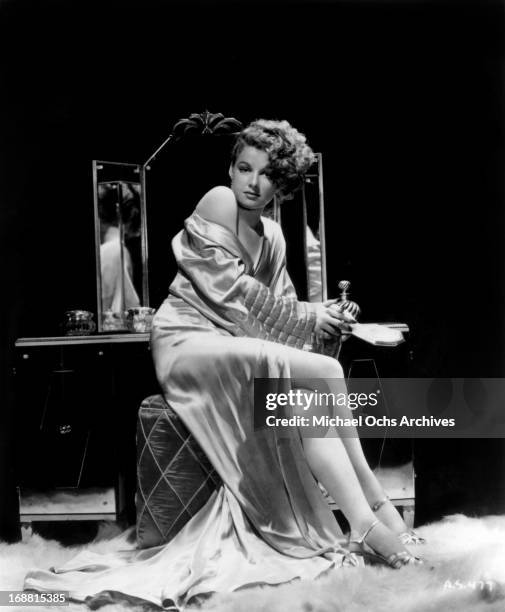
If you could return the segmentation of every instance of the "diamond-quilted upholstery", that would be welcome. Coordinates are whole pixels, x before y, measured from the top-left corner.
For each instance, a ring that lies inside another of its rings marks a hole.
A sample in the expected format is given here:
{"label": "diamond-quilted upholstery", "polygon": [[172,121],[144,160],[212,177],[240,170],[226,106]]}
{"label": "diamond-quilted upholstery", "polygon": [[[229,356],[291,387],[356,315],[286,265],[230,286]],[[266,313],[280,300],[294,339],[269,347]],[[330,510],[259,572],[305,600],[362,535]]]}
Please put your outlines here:
{"label": "diamond-quilted upholstery", "polygon": [[220,483],[220,479],[197,443],[177,415],[169,406],[161,395],[147,397],[142,403],[139,412],[137,431],[137,492],[136,499],[137,521],[137,543],[140,548],[147,548],[165,543],[172,539],[188,521],[206,502],[214,490]]}

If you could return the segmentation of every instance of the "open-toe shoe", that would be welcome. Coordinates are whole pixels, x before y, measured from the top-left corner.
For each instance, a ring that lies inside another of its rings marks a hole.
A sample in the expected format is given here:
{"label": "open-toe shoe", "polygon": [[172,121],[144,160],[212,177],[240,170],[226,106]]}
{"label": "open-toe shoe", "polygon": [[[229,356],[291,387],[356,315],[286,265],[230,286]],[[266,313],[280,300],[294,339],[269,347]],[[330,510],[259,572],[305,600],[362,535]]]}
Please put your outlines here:
{"label": "open-toe shoe", "polygon": [[366,538],[375,527],[380,524],[380,520],[375,520],[361,536],[356,539],[349,539],[349,551],[362,556],[367,563],[372,564],[378,564],[387,566],[393,569],[399,569],[405,565],[418,564],[424,564],[420,558],[416,557],[406,550],[401,551],[385,556],[375,550],[366,542]]}
{"label": "open-toe shoe", "polygon": [[420,536],[413,530],[409,530],[398,535],[398,536],[403,545],[420,545],[426,543],[426,539]]}

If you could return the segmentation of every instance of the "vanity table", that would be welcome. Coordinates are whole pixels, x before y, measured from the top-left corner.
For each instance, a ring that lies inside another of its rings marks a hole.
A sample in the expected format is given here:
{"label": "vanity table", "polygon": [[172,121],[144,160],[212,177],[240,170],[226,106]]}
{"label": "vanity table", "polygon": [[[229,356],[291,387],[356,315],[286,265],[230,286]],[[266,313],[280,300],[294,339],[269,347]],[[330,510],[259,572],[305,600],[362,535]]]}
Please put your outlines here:
{"label": "vanity table", "polygon": [[20,522],[59,520],[116,520],[120,516],[134,522],[135,464],[136,451],[135,438],[137,412],[143,397],[159,391],[149,349],[149,333],[119,333],[106,335],[21,338],[16,341],[15,379],[16,401],[16,420],[14,430],[16,454],[16,479],[20,494]]}

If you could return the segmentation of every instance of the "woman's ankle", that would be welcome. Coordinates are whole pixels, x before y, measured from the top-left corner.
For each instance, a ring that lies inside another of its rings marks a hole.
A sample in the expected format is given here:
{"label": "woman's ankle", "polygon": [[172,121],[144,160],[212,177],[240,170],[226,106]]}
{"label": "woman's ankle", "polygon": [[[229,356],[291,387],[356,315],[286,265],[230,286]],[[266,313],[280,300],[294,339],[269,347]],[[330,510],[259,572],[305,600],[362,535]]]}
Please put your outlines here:
{"label": "woman's ankle", "polygon": [[409,530],[403,518],[392,502],[386,496],[384,499],[378,500],[371,504],[371,508],[377,518],[393,532],[398,535]]}

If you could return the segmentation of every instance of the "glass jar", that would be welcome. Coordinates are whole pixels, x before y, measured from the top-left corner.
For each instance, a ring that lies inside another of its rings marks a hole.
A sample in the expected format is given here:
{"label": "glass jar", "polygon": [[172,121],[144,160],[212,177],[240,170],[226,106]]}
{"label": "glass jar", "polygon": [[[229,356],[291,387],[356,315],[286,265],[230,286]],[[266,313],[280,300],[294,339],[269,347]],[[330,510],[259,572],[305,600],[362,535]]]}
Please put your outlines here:
{"label": "glass jar", "polygon": [[152,320],[156,309],[149,307],[137,307],[135,308],[128,309],[127,321],[129,330],[134,333],[147,333],[151,332]]}
{"label": "glass jar", "polygon": [[72,310],[65,312],[64,316],[63,329],[65,335],[71,336],[91,335],[96,329],[96,325],[93,319],[93,312],[82,310]]}
{"label": "glass jar", "polygon": [[130,330],[127,324],[127,313],[119,312],[114,312],[110,309],[102,313],[102,332],[107,333],[126,332]]}

